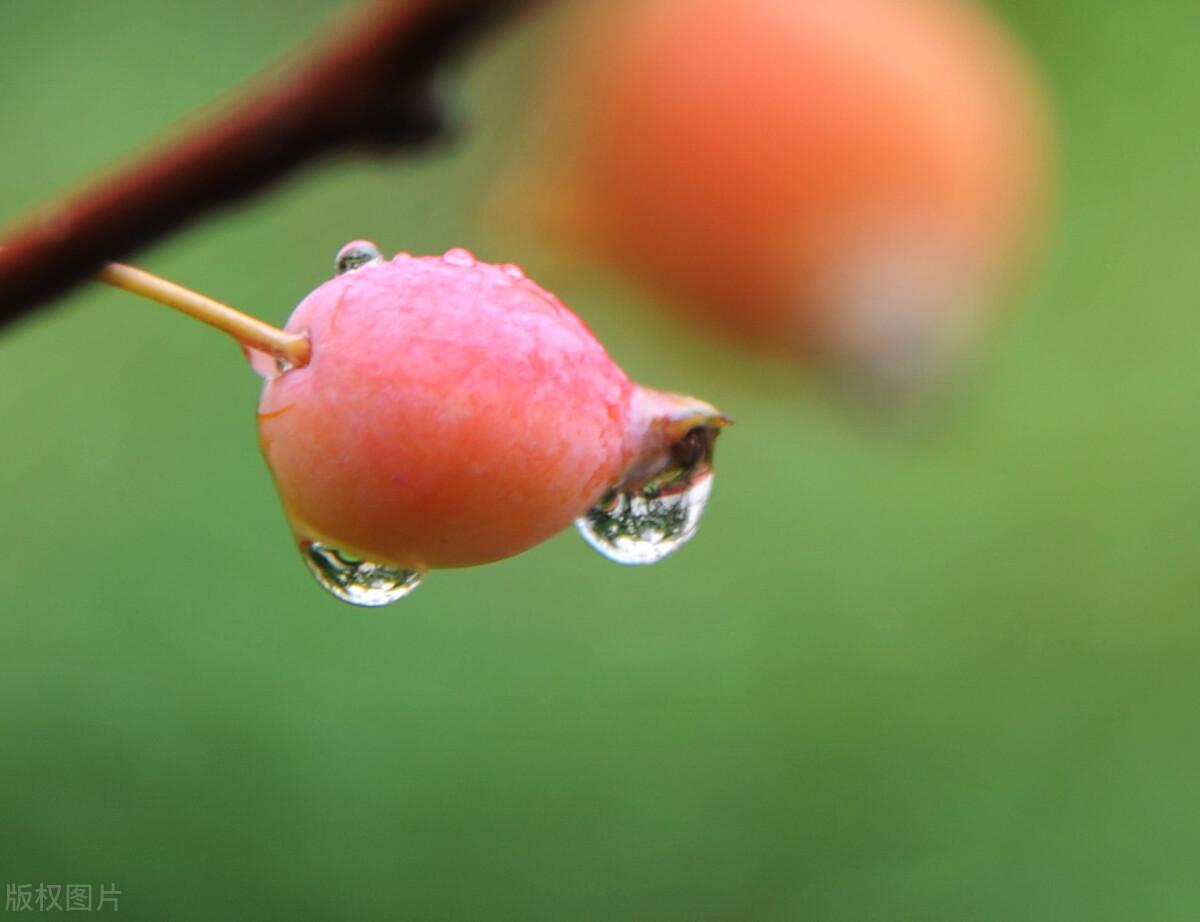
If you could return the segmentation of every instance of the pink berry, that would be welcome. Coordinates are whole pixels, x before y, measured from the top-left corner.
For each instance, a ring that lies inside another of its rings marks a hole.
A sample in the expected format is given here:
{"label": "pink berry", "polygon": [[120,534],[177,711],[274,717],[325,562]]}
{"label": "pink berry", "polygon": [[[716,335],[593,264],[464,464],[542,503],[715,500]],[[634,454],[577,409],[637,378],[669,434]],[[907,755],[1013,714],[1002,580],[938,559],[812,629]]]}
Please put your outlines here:
{"label": "pink berry", "polygon": [[[618,496],[657,501],[708,482],[713,434],[726,420],[708,404],[649,391],[631,382],[580,320],[553,296],[510,266],[489,266],[462,249],[437,257],[398,256],[385,262],[371,244],[355,241],[338,254],[339,275],[314,290],[296,309],[285,328],[310,336],[312,351],[308,366],[269,372],[257,415],[261,445],[295,534],[314,573],[335,595],[360,604],[382,604],[402,595],[429,569],[470,566],[505,558],[530,548],[607,502],[606,528],[623,514],[610,508]],[[620,560],[639,562],[612,545],[632,526],[627,520],[599,543]],[[682,543],[681,535],[652,533],[652,548]]]}

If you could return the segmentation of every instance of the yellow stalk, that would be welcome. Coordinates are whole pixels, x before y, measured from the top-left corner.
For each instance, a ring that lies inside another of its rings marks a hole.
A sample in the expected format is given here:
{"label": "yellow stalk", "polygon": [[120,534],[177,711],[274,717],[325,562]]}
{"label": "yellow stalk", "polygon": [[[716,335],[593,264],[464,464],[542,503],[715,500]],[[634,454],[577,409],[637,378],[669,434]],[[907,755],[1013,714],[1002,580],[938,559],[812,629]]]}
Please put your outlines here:
{"label": "yellow stalk", "polygon": [[95,276],[100,281],[175,309],[228,334],[244,345],[276,357],[294,367],[306,366],[310,357],[310,345],[307,337],[286,332],[222,303],[138,268],[113,262]]}

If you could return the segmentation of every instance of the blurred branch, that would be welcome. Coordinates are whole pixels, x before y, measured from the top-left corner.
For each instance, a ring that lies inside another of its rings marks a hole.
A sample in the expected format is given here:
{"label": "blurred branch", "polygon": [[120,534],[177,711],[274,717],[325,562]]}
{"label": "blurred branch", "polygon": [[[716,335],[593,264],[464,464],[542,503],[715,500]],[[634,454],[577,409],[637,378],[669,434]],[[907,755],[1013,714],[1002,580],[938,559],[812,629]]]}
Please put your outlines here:
{"label": "blurred branch", "polygon": [[441,134],[445,123],[435,97],[434,78],[443,61],[500,19],[537,0],[388,0],[367,5],[349,31],[306,58],[284,78],[175,140],[74,196],[50,206],[6,238],[0,251],[0,326],[26,315],[96,273],[105,265],[178,230],[215,209],[234,203],[319,157],[341,149],[389,151],[421,146]]}

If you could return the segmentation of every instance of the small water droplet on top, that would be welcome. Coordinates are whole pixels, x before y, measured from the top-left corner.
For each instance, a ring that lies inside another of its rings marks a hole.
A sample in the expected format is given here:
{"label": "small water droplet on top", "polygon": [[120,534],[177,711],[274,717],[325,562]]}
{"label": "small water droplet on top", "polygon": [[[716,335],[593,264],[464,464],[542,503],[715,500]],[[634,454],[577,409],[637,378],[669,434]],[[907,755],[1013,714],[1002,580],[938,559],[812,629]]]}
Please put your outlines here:
{"label": "small water droplet on top", "polygon": [[476,265],[476,259],[473,253],[464,248],[453,248],[446,251],[441,257],[444,262],[453,266],[466,268]]}
{"label": "small water droplet on top", "polygon": [[409,595],[421,582],[424,575],[423,571],[393,567],[359,559],[336,548],[313,541],[300,541],[300,548],[304,561],[319,584],[338,599],[361,607],[379,607],[393,603]]}
{"label": "small water droplet on top", "polygon": [[639,486],[619,486],[609,491],[599,503],[576,521],[577,529],[589,544],[603,555],[620,564],[645,565],[656,563],[677,550],[695,535],[712,490],[712,448],[717,429],[701,425],[689,431],[671,450],[668,468]]}
{"label": "small water droplet on top", "polygon": [[507,263],[509,264],[504,264],[499,268],[507,275],[516,279],[526,279],[526,274],[517,264]]}
{"label": "small water droplet on top", "polygon": [[343,246],[338,252],[335,258],[335,273],[339,275],[360,269],[366,266],[383,263],[383,256],[377,245],[370,241],[362,240],[355,240]]}

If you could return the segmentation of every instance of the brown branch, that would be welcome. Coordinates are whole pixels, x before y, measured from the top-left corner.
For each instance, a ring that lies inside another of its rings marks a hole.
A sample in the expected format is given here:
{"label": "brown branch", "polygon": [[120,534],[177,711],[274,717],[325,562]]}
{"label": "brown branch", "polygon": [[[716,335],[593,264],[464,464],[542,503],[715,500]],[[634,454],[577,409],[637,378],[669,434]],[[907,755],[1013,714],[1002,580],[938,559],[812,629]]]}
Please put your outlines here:
{"label": "brown branch", "polygon": [[434,100],[433,81],[440,63],[496,21],[535,0],[390,0],[369,5],[351,30],[307,60],[288,77],[235,106],[214,123],[203,125],[78,195],[49,208],[10,235],[0,249],[0,326],[22,317],[99,271],[103,266],[177,230],[214,209],[234,203],[317,158],[339,149],[397,149],[422,145],[442,131],[442,120]]}

